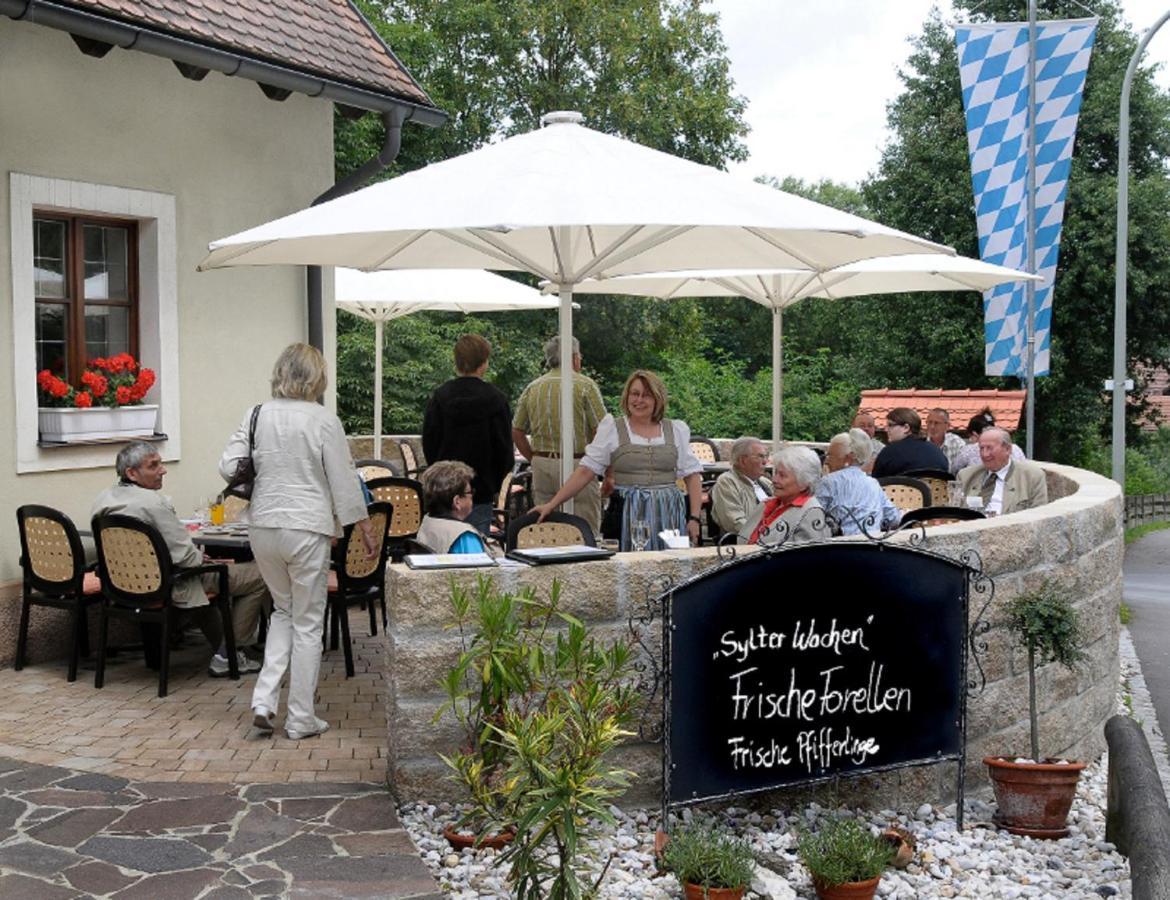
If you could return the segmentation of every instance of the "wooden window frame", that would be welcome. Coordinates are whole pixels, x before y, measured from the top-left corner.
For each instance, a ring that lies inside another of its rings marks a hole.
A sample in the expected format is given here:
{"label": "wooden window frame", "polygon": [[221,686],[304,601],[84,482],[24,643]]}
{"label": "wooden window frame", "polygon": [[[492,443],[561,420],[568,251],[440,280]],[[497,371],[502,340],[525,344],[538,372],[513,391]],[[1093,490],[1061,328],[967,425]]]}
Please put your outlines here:
{"label": "wooden window frame", "polygon": [[120,227],[127,230],[127,301],[107,301],[91,305],[128,307],[129,353],[139,359],[139,297],[138,224],[137,220],[89,214],[83,215],[70,215],[33,208],[34,225],[39,220],[65,223],[65,298],[34,297],[35,306],[56,305],[66,307],[65,324],[66,357],[70,383],[80,388],[80,377],[88,363],[85,331],[84,262],[84,228],[88,225]]}

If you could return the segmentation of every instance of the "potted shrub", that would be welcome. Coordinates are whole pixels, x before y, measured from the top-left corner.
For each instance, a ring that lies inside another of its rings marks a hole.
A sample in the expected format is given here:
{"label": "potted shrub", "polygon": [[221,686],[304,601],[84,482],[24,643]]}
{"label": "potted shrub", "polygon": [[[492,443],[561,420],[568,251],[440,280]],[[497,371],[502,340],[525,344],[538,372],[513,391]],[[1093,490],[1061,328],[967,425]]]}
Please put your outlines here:
{"label": "potted shrub", "polygon": [[696,823],[679,827],[671,834],[662,851],[662,861],[665,869],[673,874],[683,887],[686,900],[740,900],[751,882],[755,864],[753,855],[747,842],[732,836],[716,826]]}
{"label": "potted shrub", "polygon": [[868,828],[854,818],[833,818],[814,831],[802,831],[798,837],[797,851],[803,864],[809,870],[817,897],[826,900],[872,900],[882,873],[894,858],[897,849],[884,838],[871,832]]}
{"label": "potted shrub", "polygon": [[1066,821],[1084,763],[1041,757],[1040,750],[1036,678],[1038,665],[1055,661],[1071,670],[1083,656],[1083,636],[1076,611],[1050,582],[1044,582],[1038,589],[1017,596],[1006,608],[1006,626],[1027,652],[1028,666],[1031,757],[991,756],[985,758],[997,802],[996,823],[1010,832],[1034,837],[1059,838],[1068,835]]}

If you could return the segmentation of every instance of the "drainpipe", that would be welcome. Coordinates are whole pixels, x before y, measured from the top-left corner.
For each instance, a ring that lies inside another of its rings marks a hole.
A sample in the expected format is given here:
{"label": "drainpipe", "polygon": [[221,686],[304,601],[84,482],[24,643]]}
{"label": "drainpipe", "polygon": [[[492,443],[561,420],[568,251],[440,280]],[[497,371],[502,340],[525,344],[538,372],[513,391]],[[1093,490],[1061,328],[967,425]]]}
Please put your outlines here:
{"label": "drainpipe", "polygon": [[[396,110],[381,113],[385,132],[385,140],[379,152],[353,172],[313,200],[311,205],[315,206],[352,192],[383,171],[394,161],[400,149],[402,126],[406,116],[406,110]],[[308,342],[324,353],[323,316],[323,294],[322,269],[318,266],[308,266],[307,271],[308,327]]]}

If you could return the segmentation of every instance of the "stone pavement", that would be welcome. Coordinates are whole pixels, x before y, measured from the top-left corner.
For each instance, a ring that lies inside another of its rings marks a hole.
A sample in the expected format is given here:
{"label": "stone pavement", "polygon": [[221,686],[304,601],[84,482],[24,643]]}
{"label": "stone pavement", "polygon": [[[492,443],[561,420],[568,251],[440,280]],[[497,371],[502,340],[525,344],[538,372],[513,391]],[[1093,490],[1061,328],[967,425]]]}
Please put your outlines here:
{"label": "stone pavement", "polygon": [[24,900],[107,897],[123,900],[228,900],[265,897],[438,898],[442,896],[398,819],[385,785],[387,739],[383,693],[383,634],[370,639],[365,612],[350,613],[357,677],[345,679],[342,652],[333,650],[323,657],[316,712],[332,725],[325,735],[300,741],[287,740],[278,724],[277,737],[262,737],[251,728],[250,696],[254,675],[236,682],[206,676],[207,644],[196,637],[172,653],[169,696],[158,699],[156,674],[144,667],[140,651],[123,653],[107,670],[106,687],[94,690],[92,660],[73,684],[66,683],[64,661],[39,661],[21,671],[0,670],[0,897]]}

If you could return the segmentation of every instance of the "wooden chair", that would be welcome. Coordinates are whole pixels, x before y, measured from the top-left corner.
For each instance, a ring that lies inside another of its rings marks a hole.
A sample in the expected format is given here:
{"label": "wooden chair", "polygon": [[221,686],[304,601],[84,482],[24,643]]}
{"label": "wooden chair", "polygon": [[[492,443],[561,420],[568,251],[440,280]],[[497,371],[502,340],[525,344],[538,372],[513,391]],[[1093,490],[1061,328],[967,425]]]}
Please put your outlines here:
{"label": "wooden chair", "polygon": [[595,546],[595,539],[591,528],[584,518],[571,514],[554,511],[548,515],[543,522],[537,523],[537,513],[529,512],[512,520],[508,528],[506,550],[578,545]]}
{"label": "wooden chair", "polygon": [[407,477],[416,478],[426,469],[426,464],[420,464],[418,457],[410,440],[405,438],[396,440],[403,462],[404,473]]}
{"label": "wooden chair", "polygon": [[402,476],[401,465],[391,461],[375,459],[362,459],[355,462],[355,466],[364,481],[368,482],[373,479],[377,478]]}
{"label": "wooden chair", "polygon": [[397,476],[373,479],[367,482],[367,487],[376,502],[384,502],[392,505],[393,513],[389,533],[389,551],[391,559],[396,562],[401,561],[404,554],[403,545],[404,539],[416,535],[420,526],[424,511],[423,498],[423,491],[421,483],[413,479]]}
{"label": "wooden chair", "polygon": [[101,601],[100,584],[95,576],[87,573],[84,550],[77,529],[68,516],[53,508],[37,505],[23,505],[16,510],[21,550],[20,564],[23,576],[21,613],[13,668],[18,671],[24,667],[31,606],[42,606],[65,610],[70,614],[71,634],[67,678],[69,682],[76,681],[79,655],[89,656],[87,609]]}
{"label": "wooden chair", "polygon": [[225,523],[236,522],[249,505],[249,501],[228,494],[224,499],[224,519]]}
{"label": "wooden chair", "polygon": [[930,506],[943,507],[950,505],[949,486],[955,480],[955,476],[948,471],[933,469],[912,469],[901,473],[903,476],[916,478],[924,482],[930,490]]}
{"label": "wooden chair", "polygon": [[526,512],[531,506],[531,470],[522,472],[514,470],[504,478],[493,509],[490,539],[494,541],[501,547],[505,547],[509,524],[513,518]]}
{"label": "wooden chair", "polygon": [[930,488],[921,480],[901,475],[896,476],[887,476],[877,479],[891,502],[899,509],[905,512],[930,506]]}
{"label": "wooden chair", "polygon": [[710,439],[702,436],[692,435],[690,441],[690,450],[699,462],[705,464],[720,462],[720,457],[717,445]]}
{"label": "wooden chair", "polygon": [[385,593],[385,567],[388,554],[388,535],[393,516],[392,503],[376,502],[369,507],[369,515],[376,538],[376,552],[373,558],[369,557],[359,529],[353,524],[345,526],[343,538],[335,545],[327,599],[326,621],[332,623],[333,633],[332,648],[336,649],[340,638],[344,648],[346,677],[354,677],[353,651],[348,619],[348,610],[350,606],[363,605],[368,609],[371,636],[377,633],[375,604],[380,604],[384,626],[387,620]]}
{"label": "wooden chair", "polygon": [[977,520],[987,518],[982,511],[962,507],[933,505],[908,511],[902,517],[901,522],[904,524],[908,522],[922,522],[928,525],[948,524],[953,522]]}
{"label": "wooden chair", "polygon": [[161,624],[159,643],[159,698],[167,696],[171,632],[178,615],[173,599],[173,590],[180,579],[214,573],[219,577],[216,593],[207,597],[221,615],[231,679],[239,679],[236,647],[232,623],[227,564],[216,563],[181,569],[174,567],[169,551],[159,532],[150,524],[130,516],[110,514],[95,516],[91,522],[98,553],[98,572],[101,583],[102,597],[95,688],[103,687],[107,648],[108,622],[111,616],[133,620],[143,624]]}

